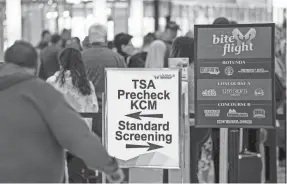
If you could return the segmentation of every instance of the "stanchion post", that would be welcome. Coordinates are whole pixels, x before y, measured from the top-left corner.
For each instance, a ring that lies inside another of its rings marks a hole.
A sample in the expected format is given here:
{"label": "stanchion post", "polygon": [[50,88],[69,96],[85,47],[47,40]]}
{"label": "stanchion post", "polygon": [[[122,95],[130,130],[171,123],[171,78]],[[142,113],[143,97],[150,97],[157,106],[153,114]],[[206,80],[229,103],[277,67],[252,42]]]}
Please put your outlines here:
{"label": "stanchion post", "polygon": [[165,184],[169,183],[169,173],[168,169],[163,169],[163,183]]}
{"label": "stanchion post", "polygon": [[228,132],[229,133],[228,138],[229,136],[228,143],[228,154],[229,172],[229,177],[228,182],[233,183],[238,183],[238,165],[239,147],[239,137],[240,129],[238,128],[230,128]]}
{"label": "stanchion post", "polygon": [[219,183],[227,183],[228,181],[228,174],[227,176],[228,170],[228,162],[226,157],[228,156],[228,129],[226,128],[221,128],[220,131],[220,156],[219,160],[220,164],[219,175]]}
{"label": "stanchion post", "polygon": [[[106,117],[105,113],[106,109],[105,110],[106,106],[106,98],[105,93],[102,93],[102,143],[104,146],[105,148],[106,146],[105,138],[106,132]],[[106,182],[106,178],[105,173],[102,173],[102,183],[105,184]]]}
{"label": "stanchion post", "polygon": [[277,183],[277,149],[276,132],[276,128],[275,130],[271,129],[273,130],[268,130],[269,133],[268,134],[270,140],[269,151],[269,169],[270,175],[268,183]]}

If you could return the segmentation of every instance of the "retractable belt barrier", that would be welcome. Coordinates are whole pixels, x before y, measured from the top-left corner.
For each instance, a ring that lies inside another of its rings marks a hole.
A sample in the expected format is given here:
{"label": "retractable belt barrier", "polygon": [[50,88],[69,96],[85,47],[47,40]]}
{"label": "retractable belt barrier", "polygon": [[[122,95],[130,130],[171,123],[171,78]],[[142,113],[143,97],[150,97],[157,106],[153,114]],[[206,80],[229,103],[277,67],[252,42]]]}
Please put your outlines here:
{"label": "retractable belt barrier", "polygon": [[[93,118],[97,115],[95,114],[102,114],[100,113],[80,113],[83,118]],[[276,114],[276,120],[286,120],[286,115],[284,114]],[[196,116],[195,115],[194,113],[189,113],[189,118],[192,119]]]}

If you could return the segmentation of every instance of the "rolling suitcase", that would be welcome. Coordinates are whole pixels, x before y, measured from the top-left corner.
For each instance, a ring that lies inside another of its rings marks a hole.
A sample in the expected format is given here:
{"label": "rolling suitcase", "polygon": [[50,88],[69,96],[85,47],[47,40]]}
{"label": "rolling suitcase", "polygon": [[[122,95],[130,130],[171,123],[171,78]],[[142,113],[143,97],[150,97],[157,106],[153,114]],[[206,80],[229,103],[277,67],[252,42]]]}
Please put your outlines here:
{"label": "rolling suitcase", "polygon": [[260,154],[255,152],[251,152],[246,149],[248,141],[246,133],[245,136],[243,130],[244,129],[240,129],[240,148],[241,152],[239,153],[238,162],[238,172],[239,170],[238,177],[238,182],[241,183],[261,183],[262,179],[262,168],[263,168],[261,156]]}

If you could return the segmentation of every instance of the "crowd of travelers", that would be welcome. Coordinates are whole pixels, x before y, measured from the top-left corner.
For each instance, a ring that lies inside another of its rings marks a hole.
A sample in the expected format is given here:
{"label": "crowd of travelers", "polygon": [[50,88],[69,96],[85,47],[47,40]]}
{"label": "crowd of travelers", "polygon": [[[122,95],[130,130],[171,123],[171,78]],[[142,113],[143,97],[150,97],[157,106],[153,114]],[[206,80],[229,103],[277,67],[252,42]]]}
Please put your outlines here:
{"label": "crowd of travelers", "polygon": [[[52,34],[48,31],[43,31],[40,43],[36,47],[25,41],[17,41],[5,51],[4,63],[0,65],[0,104],[6,104],[0,111],[0,146],[5,149],[0,149],[0,183],[20,183],[24,182],[31,183],[46,183],[75,182],[73,163],[78,162],[82,168],[90,168],[86,171],[97,170],[105,173],[110,182],[122,182],[125,178],[125,173],[118,166],[116,159],[108,155],[101,143],[102,129],[102,121],[101,116],[93,120],[89,119],[83,119],[78,112],[102,112],[102,95],[105,91],[105,68],[168,68],[168,58],[172,57],[189,58],[189,73],[190,78],[189,93],[189,105],[190,113],[194,113],[194,92],[193,80],[194,58],[194,40],[192,31],[187,32],[185,36],[176,37],[180,28],[175,22],[171,21],[166,24],[164,32],[149,33],[144,36],[142,48],[136,50],[132,42],[133,36],[126,33],[120,33],[115,36],[113,42],[107,42],[107,28],[100,24],[94,24],[89,28],[87,37],[82,41],[76,37],[71,37],[71,30],[63,30],[61,34]],[[192,183],[199,183],[198,172],[208,170],[214,163],[215,169],[215,177],[219,176],[219,129],[214,129],[210,131],[196,130],[191,126],[191,147],[193,154],[190,165],[196,165],[196,167],[191,167]],[[207,133],[211,135],[202,148],[195,148],[196,142],[192,141],[205,137]],[[225,18],[217,18],[213,24],[237,24],[233,21],[229,21]],[[280,77],[279,84],[284,83]],[[205,159],[201,156],[204,151]],[[215,183],[220,179],[215,178]]]}

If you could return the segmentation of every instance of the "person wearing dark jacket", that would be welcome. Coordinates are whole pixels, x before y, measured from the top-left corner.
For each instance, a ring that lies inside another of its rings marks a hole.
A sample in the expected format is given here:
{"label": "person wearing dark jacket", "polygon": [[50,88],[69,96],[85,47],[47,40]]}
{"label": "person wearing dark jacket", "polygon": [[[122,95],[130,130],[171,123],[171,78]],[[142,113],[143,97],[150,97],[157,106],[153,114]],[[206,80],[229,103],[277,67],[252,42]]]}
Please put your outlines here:
{"label": "person wearing dark jacket", "polygon": [[105,172],[111,182],[122,182],[123,178],[123,174],[115,159],[109,156],[107,152],[103,147],[99,137],[91,132],[86,124],[79,114],[67,103],[62,94],[57,91],[49,84],[40,79],[35,76],[37,65],[37,51],[31,44],[23,41],[18,41],[6,50],[4,58],[6,62],[0,66],[0,105],[2,105],[0,115],[0,183],[59,183],[63,181],[65,169],[65,150],[67,150],[83,160],[90,168],[99,170]]}
{"label": "person wearing dark jacket", "polygon": [[[93,24],[89,29],[89,39],[90,47],[84,50],[82,54],[86,69],[89,80],[93,83],[98,100],[99,110],[100,113],[102,110],[102,95],[105,91],[105,68],[126,68],[127,66],[124,60],[124,58],[107,47],[106,40],[107,42],[107,30],[105,26],[98,24]],[[97,134],[101,136],[102,132],[101,125],[102,121],[100,116],[98,122],[93,123],[93,129]]]}
{"label": "person wearing dark jacket", "polygon": [[40,50],[42,50],[48,46],[51,36],[51,34],[48,30],[44,30],[41,35],[41,41],[38,43],[37,48]]}
{"label": "person wearing dark jacket", "polygon": [[161,35],[161,40],[165,43],[166,47],[165,61],[164,66],[164,67],[168,67],[168,58],[170,57],[172,44],[174,40],[177,36],[178,32],[180,29],[179,25],[175,22],[173,21],[169,21],[166,26],[165,28],[165,32]]}
{"label": "person wearing dark jacket", "polygon": [[[194,113],[194,83],[193,85],[194,76],[193,72],[194,66],[194,39],[189,37],[185,37],[181,36],[183,37],[177,37],[174,41],[172,45],[171,54],[171,58],[189,58],[189,63],[190,65],[188,69],[189,78],[188,76],[189,84],[189,99],[188,97],[189,103],[189,109],[190,113]],[[190,168],[190,182],[193,183],[197,183],[199,182],[198,177],[198,163],[200,156],[200,147],[197,141],[198,140],[203,140],[207,135],[208,131],[204,129],[196,129],[192,126],[190,126],[190,164],[189,162]]]}
{"label": "person wearing dark jacket", "polygon": [[[220,129],[218,128],[213,128],[211,133],[213,149],[212,152],[213,156],[214,166],[215,179],[214,183],[219,183],[219,175],[220,169],[219,165],[220,151]],[[229,20],[224,17],[218,17],[220,18],[216,18],[213,23],[215,25],[226,25],[230,24]]]}
{"label": "person wearing dark jacket", "polygon": [[125,33],[120,33],[116,35],[114,39],[114,45],[117,51],[120,55],[124,57],[125,61],[128,65],[129,62],[129,59],[132,55],[134,51],[134,47],[131,41],[132,41],[133,36],[130,35]]}
{"label": "person wearing dark jacket", "polygon": [[71,44],[76,46],[74,47],[80,51],[83,51],[83,48],[82,48],[80,39],[77,37],[73,37],[71,41]]}
{"label": "person wearing dark jacket", "polygon": [[41,64],[39,73],[39,77],[44,80],[46,80],[50,77],[54,75],[59,69],[58,57],[60,52],[61,52],[62,48],[61,49],[62,41],[60,35],[56,34],[53,34],[51,38],[50,45],[42,51],[40,56]]}
{"label": "person wearing dark jacket", "polygon": [[131,68],[143,68],[145,67],[145,63],[147,55],[147,52],[150,45],[155,39],[156,41],[155,35],[153,33],[149,33],[144,37],[143,44],[141,51],[137,53],[130,57],[130,62],[129,60],[128,67]]}
{"label": "person wearing dark jacket", "polygon": [[89,38],[87,35],[82,42],[82,49],[85,50],[89,48],[90,48]]}
{"label": "person wearing dark jacket", "polygon": [[71,40],[71,30],[67,29],[63,29],[61,35],[62,42],[61,43],[61,47],[64,48],[68,45],[70,44]]}

